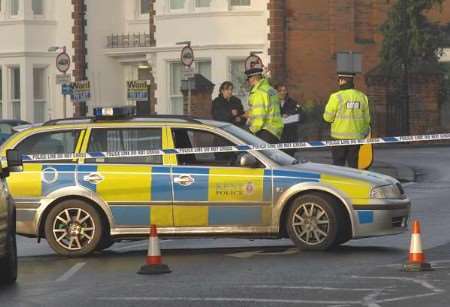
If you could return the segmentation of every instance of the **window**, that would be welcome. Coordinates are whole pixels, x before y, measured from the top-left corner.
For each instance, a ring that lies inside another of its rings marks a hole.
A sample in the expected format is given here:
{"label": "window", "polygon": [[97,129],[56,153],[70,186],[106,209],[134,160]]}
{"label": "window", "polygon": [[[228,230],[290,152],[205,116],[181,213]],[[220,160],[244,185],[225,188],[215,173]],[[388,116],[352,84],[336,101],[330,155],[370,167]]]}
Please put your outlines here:
{"label": "window", "polygon": [[186,0],[169,0],[170,2],[170,10],[178,10],[183,9],[185,8],[185,4]]}
{"label": "window", "polygon": [[243,103],[244,109],[248,109],[248,85],[246,81],[246,77],[244,72],[245,70],[245,60],[244,59],[240,60],[230,60],[230,79],[234,86],[234,95],[240,99]]}
{"label": "window", "polygon": [[[80,130],[72,130],[70,131],[46,132],[32,135],[20,143],[16,147],[17,151],[22,154],[28,154],[32,155],[39,154],[51,154],[74,153],[78,139],[80,134]],[[58,162],[72,162],[73,160],[69,159],[67,160],[58,160]]]}
{"label": "window", "polygon": [[250,6],[251,4],[251,0],[230,0],[231,6]]}
{"label": "window", "polygon": [[149,14],[150,8],[150,0],[139,0],[140,2],[140,15],[145,15]]}
{"label": "window", "polygon": [[17,16],[19,13],[19,0],[10,0],[10,15],[13,16]]}
{"label": "window", "polygon": [[46,76],[47,76],[45,68],[33,68],[33,75],[34,97],[34,122],[40,123],[46,121],[47,118],[46,113],[47,115],[46,88]]}
{"label": "window", "polygon": [[183,99],[181,91],[181,81],[183,77],[183,65],[179,63],[171,63],[170,66],[170,108],[171,114],[178,115],[183,115]]}
{"label": "window", "polygon": [[[211,147],[220,146],[233,146],[234,144],[221,136],[205,131],[189,129],[172,129],[175,148]],[[193,154],[189,154],[177,155],[179,165],[193,165],[216,166],[237,166],[238,158],[238,152],[228,152],[226,153],[215,153]]]}
{"label": "window", "polygon": [[20,119],[21,115],[21,100],[20,102],[21,97],[20,74],[20,67],[14,67],[10,69],[10,77],[11,83],[10,81],[11,89],[10,87],[11,96],[12,119]]}
{"label": "window", "polygon": [[34,15],[44,15],[44,13],[43,0],[32,0],[32,10]]}
{"label": "window", "polygon": [[210,7],[211,3],[211,0],[195,0],[195,7],[198,8],[205,8]]}
{"label": "window", "polygon": [[202,75],[209,80],[211,80],[211,61],[199,61],[195,63],[195,72],[200,74]]}
{"label": "window", "polygon": [[[157,128],[141,128],[131,129],[94,129],[91,133],[91,137],[88,148],[88,152],[106,152],[129,151],[162,149],[161,129]],[[138,164],[162,164],[162,156],[144,156],[142,157],[128,157],[106,158],[86,159],[86,163],[115,163]]]}

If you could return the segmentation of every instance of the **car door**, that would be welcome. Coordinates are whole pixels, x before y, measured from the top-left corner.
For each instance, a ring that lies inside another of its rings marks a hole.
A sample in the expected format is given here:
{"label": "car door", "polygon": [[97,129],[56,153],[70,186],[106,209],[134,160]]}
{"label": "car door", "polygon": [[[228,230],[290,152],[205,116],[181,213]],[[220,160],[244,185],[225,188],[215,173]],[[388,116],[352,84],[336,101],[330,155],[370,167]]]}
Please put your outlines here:
{"label": "car door", "polygon": [[[174,222],[176,227],[221,227],[225,231],[248,231],[248,227],[267,226],[271,225],[271,206],[272,194],[271,171],[265,169],[262,164],[256,168],[239,167],[238,163],[238,153],[220,153],[198,154],[177,155],[177,166],[172,167],[172,180],[174,196]],[[222,136],[206,130],[185,128],[171,128],[171,134],[176,148],[208,147],[217,146],[229,146],[234,144]]]}
{"label": "car door", "polygon": [[[94,192],[110,206],[115,225],[112,227],[127,228],[148,228],[150,224],[155,224],[161,227],[173,226],[172,205],[172,189],[170,179],[170,168],[164,166],[162,156],[148,156],[144,157],[114,157],[108,158],[102,157],[86,159],[84,164],[78,168],[78,176],[80,184]],[[92,128],[89,132],[89,140],[86,148],[88,153],[129,151],[159,149],[163,146],[162,127],[112,127]]]}

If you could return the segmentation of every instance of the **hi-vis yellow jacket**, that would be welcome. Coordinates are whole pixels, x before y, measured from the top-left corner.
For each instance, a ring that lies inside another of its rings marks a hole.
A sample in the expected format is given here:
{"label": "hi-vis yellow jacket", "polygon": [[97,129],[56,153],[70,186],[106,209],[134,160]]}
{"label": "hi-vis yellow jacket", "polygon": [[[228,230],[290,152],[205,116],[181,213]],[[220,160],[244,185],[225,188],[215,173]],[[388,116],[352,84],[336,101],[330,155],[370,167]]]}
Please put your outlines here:
{"label": "hi-vis yellow jacket", "polygon": [[266,130],[268,131],[280,139],[282,134],[282,131],[284,126],[280,110],[280,102],[276,90],[271,87],[267,79],[263,79],[251,89],[249,97],[249,105],[250,131],[255,134],[261,130]]}
{"label": "hi-vis yellow jacket", "polygon": [[363,139],[368,135],[370,123],[370,115],[367,96],[363,93],[355,89],[345,89],[337,92],[331,95],[327,104],[323,117],[325,121],[331,123],[331,137],[338,139]]}

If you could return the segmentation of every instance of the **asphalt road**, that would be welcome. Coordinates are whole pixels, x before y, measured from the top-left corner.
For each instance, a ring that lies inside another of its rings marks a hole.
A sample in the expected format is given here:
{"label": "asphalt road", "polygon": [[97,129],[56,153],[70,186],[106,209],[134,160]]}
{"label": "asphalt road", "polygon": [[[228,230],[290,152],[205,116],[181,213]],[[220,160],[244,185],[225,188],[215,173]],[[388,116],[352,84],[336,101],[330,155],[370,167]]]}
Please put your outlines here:
{"label": "asphalt road", "polygon": [[44,241],[38,244],[32,239],[18,238],[20,271],[18,283],[12,287],[0,289],[0,306],[286,306],[436,306],[448,306],[450,297],[450,148],[442,147],[382,149],[376,152],[377,161],[390,164],[399,163],[413,167],[419,175],[417,182],[405,183],[405,190],[413,202],[412,217],[420,219],[422,228],[422,239],[427,259],[435,267],[433,272],[405,273],[400,270],[408,255],[410,234],[353,241],[331,252],[298,253],[289,240],[227,240],[223,239],[167,240],[161,241],[163,260],[174,272],[159,276],[144,276],[136,274],[145,259],[147,242],[125,242],[116,244],[108,250],[88,258],[68,259],[56,256]]}

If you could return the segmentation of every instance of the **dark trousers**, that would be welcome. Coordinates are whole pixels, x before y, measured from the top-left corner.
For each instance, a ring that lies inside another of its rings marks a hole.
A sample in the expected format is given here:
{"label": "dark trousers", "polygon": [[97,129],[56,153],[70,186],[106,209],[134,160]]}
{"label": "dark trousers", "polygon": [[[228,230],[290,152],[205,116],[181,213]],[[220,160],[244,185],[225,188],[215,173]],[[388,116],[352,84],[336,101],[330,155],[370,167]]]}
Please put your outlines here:
{"label": "dark trousers", "polygon": [[279,139],[274,135],[268,131],[266,130],[261,130],[256,133],[256,136],[270,144],[275,144],[279,143]]}
{"label": "dark trousers", "polygon": [[[296,124],[287,124],[289,125],[285,125],[283,131],[281,139],[282,144],[283,143],[290,143],[297,142],[299,141],[298,132],[298,125]],[[284,149],[283,151],[292,156],[294,156],[296,152],[299,149]]]}
{"label": "dark trousers", "polygon": [[352,145],[350,146],[337,146],[332,148],[332,152],[333,164],[336,165],[341,166],[345,166],[347,162],[349,167],[356,168],[358,167],[358,157],[359,153],[360,145]]}

